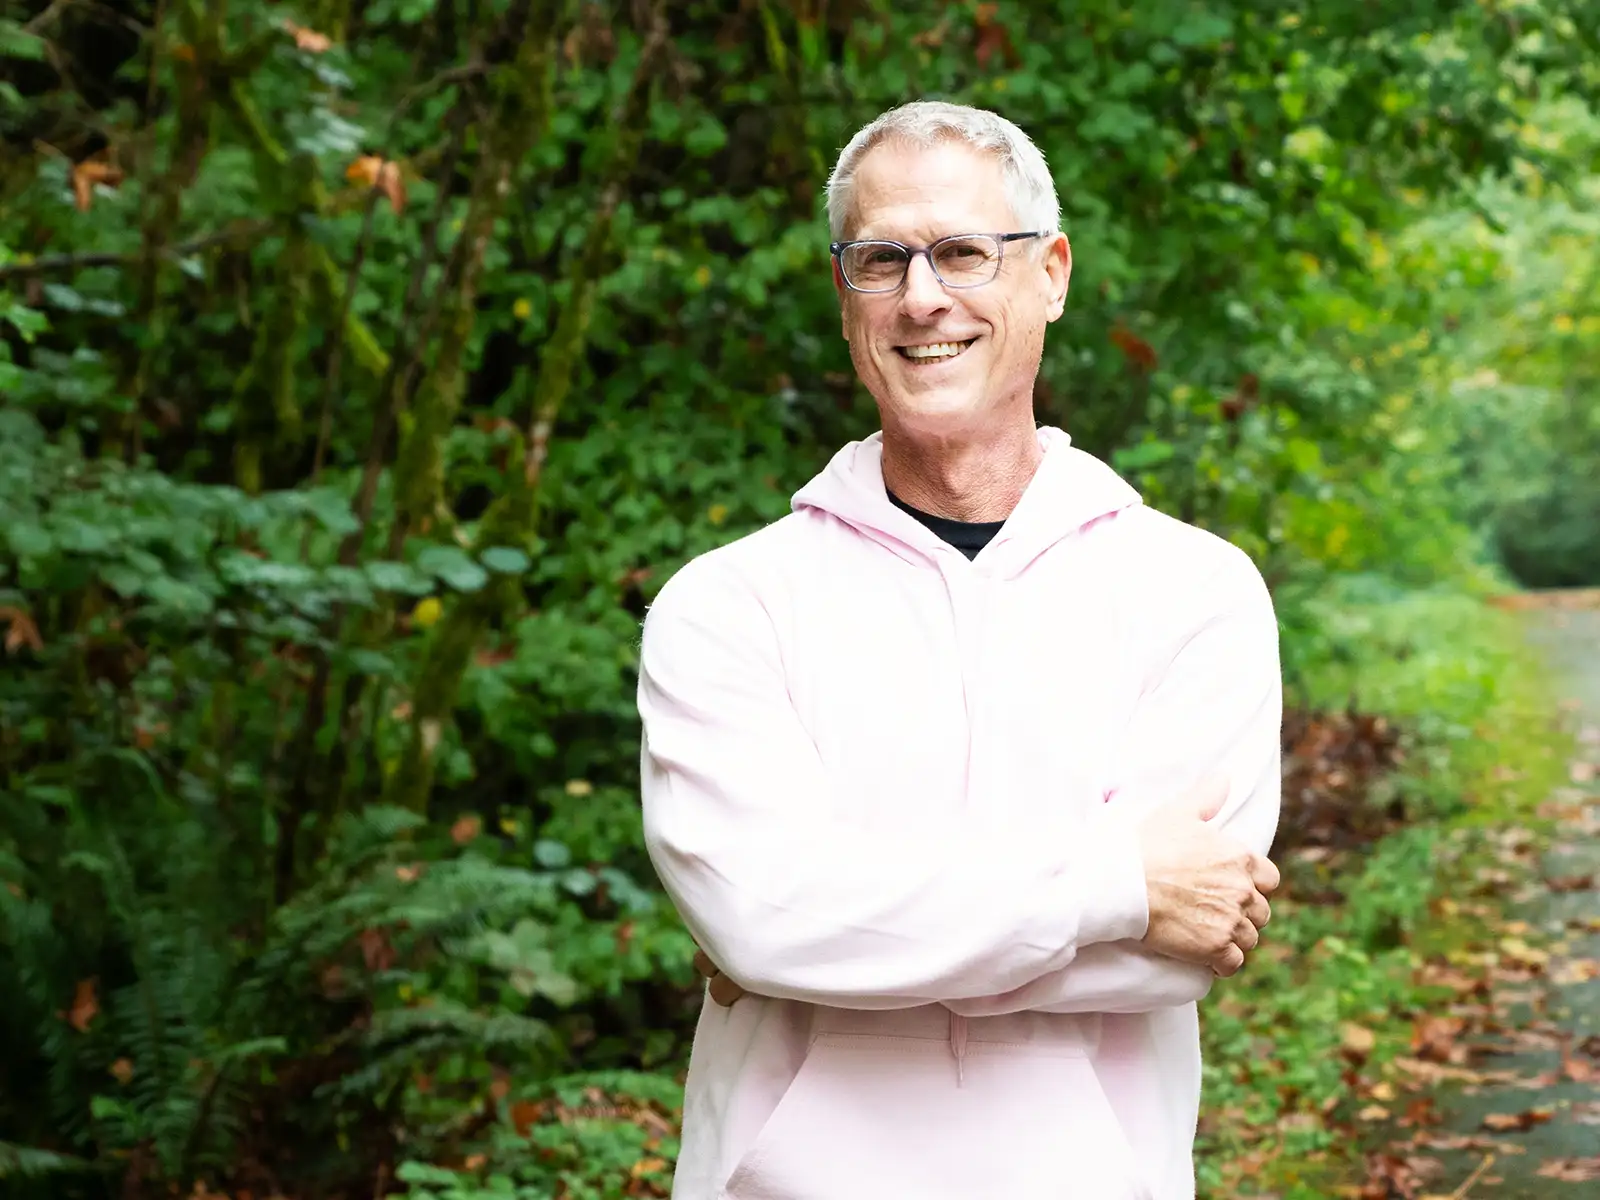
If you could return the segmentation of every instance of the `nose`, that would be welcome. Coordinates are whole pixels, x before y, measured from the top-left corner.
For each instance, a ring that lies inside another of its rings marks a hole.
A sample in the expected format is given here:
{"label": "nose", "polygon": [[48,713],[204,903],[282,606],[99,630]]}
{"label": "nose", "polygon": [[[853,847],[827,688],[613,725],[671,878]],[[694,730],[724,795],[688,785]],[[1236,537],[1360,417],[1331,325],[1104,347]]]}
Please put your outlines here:
{"label": "nose", "polygon": [[901,307],[905,315],[914,320],[923,321],[948,309],[951,305],[951,297],[934,272],[926,256],[918,254],[912,257],[908,266],[901,297]]}

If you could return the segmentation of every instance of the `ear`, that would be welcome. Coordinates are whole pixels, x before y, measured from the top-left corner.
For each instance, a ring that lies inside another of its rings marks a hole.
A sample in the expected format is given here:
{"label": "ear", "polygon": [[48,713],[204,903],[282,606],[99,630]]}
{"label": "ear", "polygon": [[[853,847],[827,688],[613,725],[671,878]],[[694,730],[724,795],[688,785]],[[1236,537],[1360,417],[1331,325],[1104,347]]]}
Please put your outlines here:
{"label": "ear", "polygon": [[845,340],[849,340],[848,328],[844,318],[844,306],[846,302],[846,289],[838,259],[830,255],[833,283],[840,302],[841,314],[841,335]]}
{"label": "ear", "polygon": [[1046,290],[1047,305],[1046,310],[1047,320],[1053,323],[1063,315],[1072,267],[1072,254],[1069,240],[1064,233],[1056,233],[1048,242],[1044,251],[1044,259],[1041,265],[1047,279]]}

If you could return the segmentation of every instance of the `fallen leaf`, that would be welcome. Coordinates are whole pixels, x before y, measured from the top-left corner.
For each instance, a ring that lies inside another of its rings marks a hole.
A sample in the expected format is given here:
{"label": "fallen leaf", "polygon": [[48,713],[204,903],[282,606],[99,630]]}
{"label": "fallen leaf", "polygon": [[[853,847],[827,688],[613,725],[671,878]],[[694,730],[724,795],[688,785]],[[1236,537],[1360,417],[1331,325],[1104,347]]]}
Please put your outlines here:
{"label": "fallen leaf", "polygon": [[1387,1121],[1391,1114],[1389,1109],[1380,1104],[1372,1104],[1364,1107],[1357,1113],[1358,1119],[1365,1122]]}
{"label": "fallen leaf", "polygon": [[1539,1107],[1516,1113],[1491,1113],[1484,1115],[1482,1126],[1494,1132],[1518,1132],[1525,1131],[1550,1120],[1553,1115],[1554,1109],[1546,1107]]}
{"label": "fallen leaf", "polygon": [[531,1130],[544,1116],[545,1106],[537,1102],[519,1101],[511,1104],[508,1115],[519,1137],[527,1137]]}
{"label": "fallen leaf", "polygon": [[283,29],[290,34],[299,49],[315,54],[326,53],[332,46],[332,39],[325,35],[290,21],[284,21]]}
{"label": "fallen leaf", "polygon": [[640,1160],[634,1164],[630,1170],[630,1177],[636,1179],[648,1174],[652,1174],[664,1170],[667,1166],[666,1160],[658,1157],[647,1157]]}
{"label": "fallen leaf", "polygon": [[1462,1063],[1467,1059],[1467,1049],[1459,1044],[1458,1040],[1466,1025],[1465,1019],[1457,1016],[1428,1016],[1418,1021],[1414,1026],[1411,1044],[1413,1054],[1422,1060],[1444,1063]]}
{"label": "fallen leaf", "polygon": [[1372,1030],[1353,1022],[1344,1022],[1341,1026],[1341,1047],[1351,1055],[1363,1059],[1372,1052],[1376,1044],[1376,1035]]}
{"label": "fallen leaf", "polygon": [[124,1057],[114,1061],[108,1068],[110,1074],[120,1083],[125,1085],[133,1078],[134,1068],[132,1061],[128,1058]]}
{"label": "fallen leaf", "polygon": [[1574,874],[1550,877],[1545,880],[1546,886],[1553,892],[1562,893],[1595,890],[1597,878],[1594,874],[1581,875]]}
{"label": "fallen leaf", "polygon": [[482,819],[478,815],[470,814],[461,817],[451,826],[451,839],[458,845],[465,845],[478,837],[482,829]]}
{"label": "fallen leaf", "polygon": [[1600,978],[1600,960],[1581,958],[1561,960],[1550,973],[1550,978],[1553,983],[1564,986],[1589,982]]}
{"label": "fallen leaf", "polygon": [[1600,1180],[1600,1156],[1585,1158],[1563,1158],[1548,1160],[1537,1169],[1536,1174],[1541,1177],[1554,1179],[1564,1182],[1587,1182]]}

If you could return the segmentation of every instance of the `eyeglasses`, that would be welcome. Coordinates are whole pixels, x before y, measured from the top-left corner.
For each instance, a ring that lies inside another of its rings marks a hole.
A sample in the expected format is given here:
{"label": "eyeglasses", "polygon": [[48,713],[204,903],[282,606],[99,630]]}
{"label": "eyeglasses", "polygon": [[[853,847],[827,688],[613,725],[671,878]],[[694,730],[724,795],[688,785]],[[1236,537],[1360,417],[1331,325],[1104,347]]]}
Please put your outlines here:
{"label": "eyeglasses", "polygon": [[830,245],[830,252],[838,261],[844,282],[852,290],[866,294],[896,291],[904,282],[912,258],[919,255],[926,256],[937,279],[947,288],[971,288],[990,283],[999,273],[1005,244],[1013,241],[1050,236],[1047,231],[951,235],[922,248],[914,248],[890,240],[870,240],[835,242]]}

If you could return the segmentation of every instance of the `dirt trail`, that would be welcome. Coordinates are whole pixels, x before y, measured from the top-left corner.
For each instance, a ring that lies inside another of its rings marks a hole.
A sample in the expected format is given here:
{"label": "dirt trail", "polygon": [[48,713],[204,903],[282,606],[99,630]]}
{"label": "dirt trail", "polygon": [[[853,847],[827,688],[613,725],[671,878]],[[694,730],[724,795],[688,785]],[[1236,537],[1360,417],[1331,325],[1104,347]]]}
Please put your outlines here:
{"label": "dirt trail", "polygon": [[1464,1062],[1440,1054],[1439,1074],[1454,1080],[1427,1099],[1410,1130],[1396,1130],[1390,1196],[1447,1200],[1600,1200],[1600,685],[1600,610],[1561,605],[1526,613],[1530,646],[1550,661],[1581,739],[1571,784],[1550,800],[1560,826],[1539,865],[1543,881],[1515,895],[1500,949],[1503,957],[1528,969],[1491,972],[1490,993],[1435,1017],[1441,1045],[1459,1041],[1476,1051]]}

